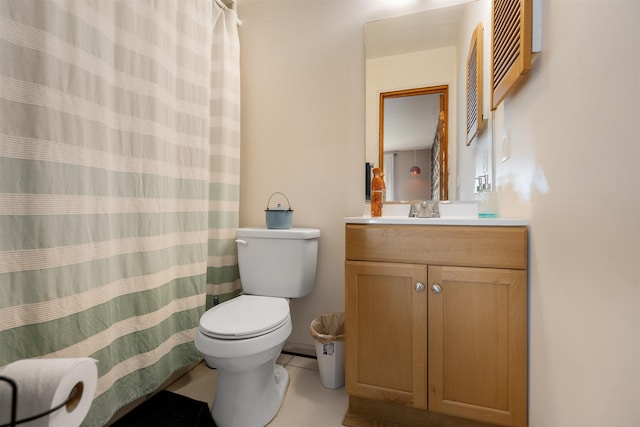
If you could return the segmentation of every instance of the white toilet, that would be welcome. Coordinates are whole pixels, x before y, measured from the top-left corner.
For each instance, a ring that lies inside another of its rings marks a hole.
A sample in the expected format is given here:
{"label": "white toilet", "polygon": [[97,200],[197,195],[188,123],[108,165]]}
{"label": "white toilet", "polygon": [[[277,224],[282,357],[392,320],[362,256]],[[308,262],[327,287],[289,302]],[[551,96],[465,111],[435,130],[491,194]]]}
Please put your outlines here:
{"label": "white toilet", "polygon": [[292,330],[288,299],[304,297],[312,291],[315,281],[320,230],[303,228],[283,229],[242,228],[237,230],[238,261],[243,295],[215,306],[207,311],[201,318],[195,341],[195,345],[209,365],[218,369],[218,382],[212,413],[215,423],[220,427],[263,427],[275,416],[282,403],[289,380],[286,370],[275,362]]}

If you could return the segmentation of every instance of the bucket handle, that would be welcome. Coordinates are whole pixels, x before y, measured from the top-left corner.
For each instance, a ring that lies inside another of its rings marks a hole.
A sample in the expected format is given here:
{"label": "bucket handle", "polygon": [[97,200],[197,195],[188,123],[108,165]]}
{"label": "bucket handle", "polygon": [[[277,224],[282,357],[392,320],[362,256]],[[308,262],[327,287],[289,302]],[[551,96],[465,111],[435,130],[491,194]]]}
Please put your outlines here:
{"label": "bucket handle", "polygon": [[268,200],[267,207],[266,211],[267,210],[269,210],[269,206],[271,198],[275,195],[278,194],[282,195],[286,200],[288,205],[288,211],[292,211],[290,202],[289,201],[285,194],[280,192],[276,192],[272,193]]}

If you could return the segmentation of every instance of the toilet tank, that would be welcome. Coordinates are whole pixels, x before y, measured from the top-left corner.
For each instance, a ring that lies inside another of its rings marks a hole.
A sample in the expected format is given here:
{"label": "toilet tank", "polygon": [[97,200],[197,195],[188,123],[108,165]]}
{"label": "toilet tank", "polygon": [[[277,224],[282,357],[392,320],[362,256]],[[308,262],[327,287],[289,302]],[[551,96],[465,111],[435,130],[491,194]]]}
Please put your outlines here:
{"label": "toilet tank", "polygon": [[320,230],[307,228],[276,229],[254,228],[239,228],[237,232],[238,259],[242,288],[245,293],[255,295],[295,298],[307,296],[312,291],[315,281]]}

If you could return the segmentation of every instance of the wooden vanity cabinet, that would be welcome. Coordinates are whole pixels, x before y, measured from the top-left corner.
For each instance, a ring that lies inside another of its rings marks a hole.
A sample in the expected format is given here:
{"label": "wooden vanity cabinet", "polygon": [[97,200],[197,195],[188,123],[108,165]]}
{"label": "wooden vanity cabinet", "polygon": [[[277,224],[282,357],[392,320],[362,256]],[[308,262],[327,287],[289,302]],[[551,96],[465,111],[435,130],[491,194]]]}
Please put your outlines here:
{"label": "wooden vanity cabinet", "polygon": [[392,425],[396,423],[413,426],[443,425],[464,425],[464,419],[479,421],[488,425],[527,426],[527,227],[346,224],[345,300],[346,310],[346,390],[350,397],[350,404],[344,425]]}

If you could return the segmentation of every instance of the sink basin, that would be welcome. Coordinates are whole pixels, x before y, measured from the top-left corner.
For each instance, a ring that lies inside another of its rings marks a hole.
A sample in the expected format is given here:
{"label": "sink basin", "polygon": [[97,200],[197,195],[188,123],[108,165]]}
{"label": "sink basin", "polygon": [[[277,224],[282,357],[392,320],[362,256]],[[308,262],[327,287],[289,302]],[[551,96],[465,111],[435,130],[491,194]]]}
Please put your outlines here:
{"label": "sink basin", "polygon": [[379,217],[370,217],[370,205],[365,204],[364,211],[364,215],[360,217],[350,217],[344,218],[345,223],[362,224],[419,225],[462,225],[485,226],[518,226],[527,225],[527,221],[522,219],[500,218],[478,218],[477,202],[447,201],[439,202],[439,206],[440,218],[431,218],[409,217],[410,204],[405,203],[393,204],[385,204],[383,207],[383,216]]}
{"label": "sink basin", "polygon": [[[438,207],[440,218],[473,219],[478,218],[478,210],[476,202],[453,201],[442,201],[438,203]],[[382,218],[396,218],[405,217],[409,218],[409,213],[411,204],[407,203],[394,203],[392,204],[384,204],[382,212],[383,214]],[[363,212],[365,217],[370,214],[370,205],[366,204]],[[434,219],[432,218],[419,218],[422,219]]]}
{"label": "sink basin", "polygon": [[443,201],[438,204],[439,211],[442,218],[478,218],[478,206],[476,202],[465,202],[457,201],[453,202],[449,201]]}

